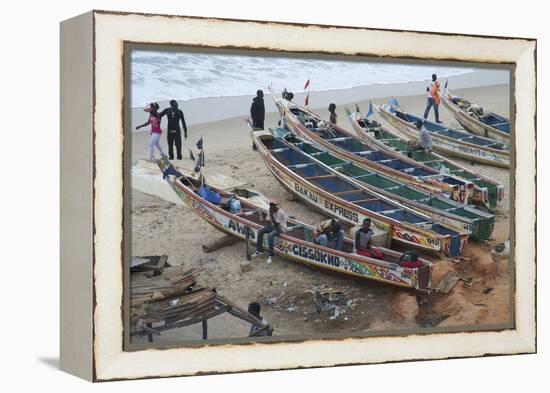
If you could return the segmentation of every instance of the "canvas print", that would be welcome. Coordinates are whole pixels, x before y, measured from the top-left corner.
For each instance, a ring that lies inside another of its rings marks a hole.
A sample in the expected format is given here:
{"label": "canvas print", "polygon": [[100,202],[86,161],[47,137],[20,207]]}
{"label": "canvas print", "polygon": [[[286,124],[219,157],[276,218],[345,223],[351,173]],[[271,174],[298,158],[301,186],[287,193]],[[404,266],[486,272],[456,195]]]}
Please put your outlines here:
{"label": "canvas print", "polygon": [[129,345],[183,345],[201,342],[241,342],[452,331],[513,329],[513,264],[510,258],[510,168],[513,152],[511,69],[504,66],[430,61],[384,60],[365,57],[320,56],[277,52],[217,51],[197,48],[129,45],[125,49],[125,134],[127,203],[127,294]]}

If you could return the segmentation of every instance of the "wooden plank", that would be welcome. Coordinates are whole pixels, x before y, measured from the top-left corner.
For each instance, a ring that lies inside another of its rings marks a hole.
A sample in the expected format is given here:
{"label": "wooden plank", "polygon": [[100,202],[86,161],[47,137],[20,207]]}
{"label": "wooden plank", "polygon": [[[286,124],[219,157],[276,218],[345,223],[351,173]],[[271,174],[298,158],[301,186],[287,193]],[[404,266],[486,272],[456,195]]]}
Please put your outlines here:
{"label": "wooden plank", "polygon": [[337,176],[333,174],[329,174],[331,175],[324,175],[316,176],[306,177],[303,179],[311,180],[326,179],[330,178],[334,178]]}

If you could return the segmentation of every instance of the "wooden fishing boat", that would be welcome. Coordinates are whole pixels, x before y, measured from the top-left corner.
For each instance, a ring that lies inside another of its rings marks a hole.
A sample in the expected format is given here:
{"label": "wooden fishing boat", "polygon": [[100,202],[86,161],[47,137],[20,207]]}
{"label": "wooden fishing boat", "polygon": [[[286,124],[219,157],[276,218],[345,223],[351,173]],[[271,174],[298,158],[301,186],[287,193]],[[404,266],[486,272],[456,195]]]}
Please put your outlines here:
{"label": "wooden fishing boat", "polygon": [[267,167],[284,188],[308,204],[328,215],[339,219],[345,224],[352,226],[359,226],[365,218],[370,218],[375,227],[388,233],[391,241],[418,248],[425,251],[439,253],[453,257],[460,256],[468,239],[469,233],[459,232],[445,225],[436,223],[429,217],[415,211],[372,191],[367,190],[342,175],[328,169],[303,153],[293,150],[268,132],[261,130],[251,130],[251,136],[256,147]]}
{"label": "wooden fishing boat", "polygon": [[444,93],[440,93],[443,105],[464,128],[474,134],[506,143],[510,143],[510,121],[503,116],[495,113],[463,98],[452,95],[448,90]]}
{"label": "wooden fishing boat", "polygon": [[[466,180],[472,182],[474,186],[472,201],[475,205],[484,207],[492,211],[496,206],[502,202],[504,195],[504,186],[495,180],[472,170],[453,161],[433,151],[429,152],[424,150],[414,150],[411,157],[424,165],[429,166],[443,173],[448,173]],[[394,151],[403,155],[407,155],[407,139],[394,132],[390,129],[373,120],[366,118],[359,112],[352,112],[346,108],[346,112],[354,130],[358,136],[369,146],[374,146],[378,148]]]}
{"label": "wooden fishing boat", "polygon": [[281,140],[286,146],[305,154],[331,171],[335,171],[369,190],[385,196],[430,217],[435,221],[461,232],[469,232],[472,239],[482,241],[489,239],[494,227],[494,216],[479,210],[407,185],[397,181],[357,166],[351,162],[340,159],[329,151],[304,141],[282,128],[270,129],[270,133]]}
{"label": "wooden fishing boat", "polygon": [[369,146],[355,135],[331,123],[325,121],[306,108],[273,95],[276,104],[288,129],[302,139],[309,140],[329,150],[341,158],[352,162],[367,169],[441,196],[465,203],[469,202],[473,194],[474,185],[470,182],[452,175],[442,174],[435,169],[403,156],[398,153]]}
{"label": "wooden fishing boat", "polygon": [[[313,227],[290,218],[287,221],[288,228],[284,233],[277,237],[274,246],[275,254],[308,265],[360,278],[372,280],[423,291],[431,290],[432,263],[422,258],[423,266],[418,268],[403,268],[397,263],[402,253],[380,247],[383,256],[381,260],[362,256],[353,253],[353,241],[345,238],[342,252],[315,244],[312,240]],[[174,191],[191,210],[220,231],[244,240],[247,230],[252,244],[256,244],[257,232],[265,225],[264,216],[268,212],[244,196],[238,196],[208,185],[177,171],[166,158],[156,161],[165,179]],[[241,203],[239,212],[230,212],[224,204],[211,202],[200,196],[201,189],[205,188],[225,199],[236,198]],[[264,247],[267,247],[267,237],[264,237]]]}
{"label": "wooden fishing boat", "polygon": [[377,107],[378,111],[377,114],[389,124],[394,130],[407,139],[417,140],[419,137],[419,132],[416,126],[417,120],[422,120],[425,128],[430,131],[433,141],[433,149],[440,153],[447,154],[471,161],[477,162],[500,167],[509,168],[510,164],[509,158],[510,154],[508,145],[497,141],[479,136],[473,135],[465,131],[454,130],[442,125],[405,112],[402,108],[385,104]]}

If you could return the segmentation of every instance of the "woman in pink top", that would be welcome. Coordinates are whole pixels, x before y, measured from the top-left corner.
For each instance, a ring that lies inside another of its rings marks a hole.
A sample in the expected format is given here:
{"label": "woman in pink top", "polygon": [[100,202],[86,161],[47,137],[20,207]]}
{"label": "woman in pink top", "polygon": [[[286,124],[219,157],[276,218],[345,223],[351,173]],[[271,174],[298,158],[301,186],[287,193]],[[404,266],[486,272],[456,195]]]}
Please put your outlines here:
{"label": "woman in pink top", "polygon": [[148,108],[143,109],[149,113],[149,118],[147,122],[143,124],[136,127],[136,130],[138,130],[142,127],[149,125],[151,125],[149,148],[149,160],[154,161],[154,150],[155,146],[159,151],[162,158],[165,154],[159,142],[162,131],[160,127],[161,118],[158,112],[159,106],[157,103],[151,103]]}

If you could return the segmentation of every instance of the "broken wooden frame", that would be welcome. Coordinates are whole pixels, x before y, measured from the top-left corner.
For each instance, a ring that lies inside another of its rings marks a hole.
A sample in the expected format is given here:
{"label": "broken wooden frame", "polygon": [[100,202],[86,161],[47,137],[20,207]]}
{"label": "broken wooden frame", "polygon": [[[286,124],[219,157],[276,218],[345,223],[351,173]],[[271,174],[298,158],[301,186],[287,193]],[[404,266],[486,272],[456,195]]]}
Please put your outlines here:
{"label": "broken wooden frame", "polygon": [[202,340],[208,339],[208,320],[224,313],[228,313],[235,317],[258,327],[260,329],[251,336],[258,336],[266,330],[272,332],[273,328],[269,325],[264,323],[243,309],[239,307],[232,302],[216,294],[215,299],[215,308],[211,311],[203,314],[199,314],[185,320],[173,322],[169,322],[157,327],[153,327],[151,322],[147,322],[145,326],[131,333],[131,336],[148,336],[148,341],[153,342],[153,335],[160,336],[162,331],[170,330],[185,327],[199,323],[202,323]]}
{"label": "broken wooden frame", "polygon": [[[61,26],[61,250],[61,369],[92,381],[311,367],[504,354],[529,353],[536,351],[536,326],[535,305],[536,283],[536,39],[489,37],[358,28],[138,14],[94,11],[64,22]],[[125,182],[124,167],[130,161],[124,146],[124,92],[125,48],[139,43],[153,45],[158,49],[178,46],[224,50],[250,50],[297,53],[303,56],[362,56],[386,60],[465,62],[500,64],[513,70],[513,101],[512,122],[523,137],[513,137],[511,204],[522,208],[512,210],[511,254],[514,258],[513,291],[510,295],[514,305],[512,326],[463,327],[450,329],[383,331],[365,335],[327,335],[311,337],[261,337],[246,341],[214,342],[159,349],[127,350],[124,338],[130,334],[125,326],[124,299],[125,266],[128,250],[124,245],[125,210],[130,186]]]}

